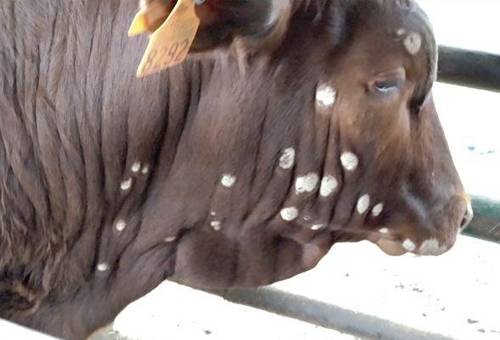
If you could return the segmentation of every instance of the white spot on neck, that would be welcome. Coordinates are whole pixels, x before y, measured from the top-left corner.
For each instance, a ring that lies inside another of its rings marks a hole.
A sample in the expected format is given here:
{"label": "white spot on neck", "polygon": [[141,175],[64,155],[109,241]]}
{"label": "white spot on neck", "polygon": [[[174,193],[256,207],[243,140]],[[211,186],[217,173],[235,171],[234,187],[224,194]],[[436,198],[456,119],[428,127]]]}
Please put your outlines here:
{"label": "white spot on neck", "polygon": [[313,231],[317,231],[322,229],[325,228],[325,224],[315,224],[313,225],[309,228]]}
{"label": "white spot on neck", "polygon": [[147,175],[149,172],[149,165],[145,164],[142,168],[141,172],[143,175]]}
{"label": "white spot on neck", "polygon": [[372,216],[377,217],[382,213],[384,206],[384,204],[383,203],[379,203],[375,205],[372,210]]}
{"label": "white spot on neck", "polygon": [[408,34],[403,43],[405,47],[409,54],[414,55],[418,53],[420,51],[422,43],[422,39],[420,34],[414,32]]}
{"label": "white spot on neck", "polygon": [[286,148],[282,153],[279,160],[279,164],[280,168],[287,170],[293,167],[293,166],[295,162],[295,149],[293,148]]}
{"label": "white spot on neck", "polygon": [[407,250],[408,251],[413,252],[416,248],[416,246],[414,242],[409,239],[406,239],[402,244],[403,248]]}
{"label": "white spot on neck", "polygon": [[141,163],[137,161],[138,162],[134,162],[131,167],[131,171],[134,173],[138,173],[141,169]]}
{"label": "white spot on neck", "polygon": [[358,199],[356,207],[357,211],[360,215],[364,214],[368,209],[370,204],[370,196],[367,194],[365,194]]}
{"label": "white spot on neck", "polygon": [[124,220],[118,220],[116,224],[115,225],[116,230],[120,232],[124,230],[126,228],[127,224]]}
{"label": "white spot on neck", "polygon": [[390,232],[388,228],[382,228],[378,230],[380,231],[379,232],[382,234],[389,234]]}
{"label": "white spot on neck", "polygon": [[132,178],[128,178],[128,179],[122,182],[121,181],[120,187],[122,191],[127,191],[131,189],[133,183],[133,179]]}
{"label": "white spot on neck", "polygon": [[334,88],[329,85],[325,84],[321,84],[317,89],[316,94],[316,101],[320,106],[325,107],[329,107],[333,106],[336,100],[336,92]]}
{"label": "white spot on neck", "polygon": [[299,194],[307,192],[313,192],[316,188],[318,184],[319,180],[319,176],[316,173],[312,172],[304,176],[299,177],[296,179],[295,188],[297,194]]}
{"label": "white spot on neck", "polygon": [[298,216],[298,209],[294,207],[289,207],[281,210],[280,214],[282,219],[285,221],[289,222],[295,220]]}
{"label": "white spot on neck", "polygon": [[440,255],[446,252],[447,248],[443,246],[440,246],[440,242],[437,239],[433,238],[423,242],[420,247],[418,253],[422,255]]}
{"label": "white spot on neck", "polygon": [[97,270],[101,272],[107,271],[109,268],[109,267],[108,263],[104,262],[102,262],[97,265]]}
{"label": "white spot on neck", "polygon": [[211,221],[210,224],[212,228],[216,231],[217,231],[221,230],[221,222],[219,221]]}
{"label": "white spot on neck", "polygon": [[167,237],[163,240],[167,243],[170,243],[175,241],[176,240],[176,236],[170,236],[168,237]]}
{"label": "white spot on neck", "polygon": [[236,177],[232,175],[228,174],[224,174],[222,177],[221,182],[222,185],[227,188],[232,188],[234,185],[236,181]]}
{"label": "white spot on neck", "polygon": [[321,182],[320,189],[320,195],[323,197],[327,197],[334,193],[334,192],[338,186],[338,182],[334,176],[329,175],[324,177],[323,177]]}
{"label": "white spot on neck", "polygon": [[340,156],[342,166],[348,171],[354,171],[357,167],[359,163],[359,159],[358,158],[354,153],[350,152],[345,152]]}

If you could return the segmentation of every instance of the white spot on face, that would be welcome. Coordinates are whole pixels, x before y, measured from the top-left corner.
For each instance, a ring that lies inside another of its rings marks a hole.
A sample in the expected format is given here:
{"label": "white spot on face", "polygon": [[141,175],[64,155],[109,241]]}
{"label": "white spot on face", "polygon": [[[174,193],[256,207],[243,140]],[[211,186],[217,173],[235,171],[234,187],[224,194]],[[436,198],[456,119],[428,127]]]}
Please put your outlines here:
{"label": "white spot on face", "polygon": [[378,230],[380,231],[379,232],[382,234],[389,234],[390,232],[388,228],[382,228]]}
{"label": "white spot on face", "polygon": [[437,239],[433,238],[423,242],[420,247],[418,253],[422,255],[440,255],[446,252],[447,248],[443,246],[440,246],[440,242]]}
{"label": "white spot on face", "polygon": [[384,204],[383,203],[379,203],[375,205],[372,210],[372,216],[377,217],[382,213],[384,206]]}
{"label": "white spot on face", "polygon": [[335,177],[331,176],[326,176],[322,178],[320,189],[320,195],[323,197],[327,197],[331,195],[335,191],[338,186],[338,182]]}
{"label": "white spot on face", "polygon": [[116,230],[120,232],[124,230],[125,229],[127,225],[125,221],[124,220],[121,220],[117,221],[117,222],[115,226]]}
{"label": "white spot on face", "polygon": [[131,171],[134,173],[138,173],[141,169],[141,164],[140,162],[136,162],[134,163],[133,163],[131,167]]}
{"label": "white spot on face", "polygon": [[470,200],[467,200],[466,213],[466,214],[464,217],[464,221],[461,223],[460,228],[461,231],[468,227],[468,226],[474,217],[474,213],[472,205]]}
{"label": "white spot on face", "polygon": [[294,207],[288,207],[290,208],[285,208],[281,210],[280,214],[282,219],[285,221],[289,222],[295,220],[298,216],[298,209]]}
{"label": "white spot on face", "polygon": [[221,222],[219,221],[211,221],[210,224],[212,228],[216,231],[219,231],[221,228]]}
{"label": "white spot on face", "polygon": [[311,172],[304,176],[299,177],[296,179],[295,188],[297,194],[299,194],[307,192],[311,192],[315,190],[318,184],[319,180],[319,176],[315,173]]}
{"label": "white spot on face", "polygon": [[323,224],[315,224],[311,226],[310,229],[314,231],[317,231],[322,229],[326,226]]}
{"label": "white spot on face", "polygon": [[320,106],[327,107],[331,107],[335,103],[336,97],[336,92],[334,88],[328,85],[324,84],[318,87],[316,93],[316,101]]}
{"label": "white spot on face", "polygon": [[149,165],[145,164],[142,168],[141,172],[143,175],[147,175],[149,172]]}
{"label": "white spot on face", "polygon": [[294,148],[288,148],[284,150],[283,151],[281,157],[280,155],[279,164],[280,168],[287,170],[293,167],[293,166],[295,162],[295,152]]}
{"label": "white spot on face", "polygon": [[101,272],[107,271],[109,269],[109,265],[105,262],[102,262],[97,265],[97,270]]}
{"label": "white spot on face", "polygon": [[409,239],[406,239],[402,244],[403,248],[411,252],[415,250],[416,248],[415,243]]}
{"label": "white spot on face", "polygon": [[168,236],[170,237],[166,237],[164,240],[166,243],[170,243],[176,240],[176,236]]}
{"label": "white spot on face", "polygon": [[416,33],[412,32],[414,33],[407,34],[409,35],[405,38],[403,43],[406,49],[411,55],[415,55],[416,54],[420,51],[422,43],[422,39],[420,34]]}
{"label": "white spot on face", "polygon": [[131,189],[133,182],[132,178],[130,178],[124,181],[120,184],[120,187],[122,191],[127,191]]}
{"label": "white spot on face", "polygon": [[340,156],[342,166],[348,171],[354,171],[357,167],[359,163],[359,159],[358,158],[354,153],[350,152],[345,152]]}
{"label": "white spot on face", "polygon": [[236,177],[232,175],[228,174],[224,174],[222,177],[221,182],[222,185],[227,188],[232,188],[234,185],[236,181]]}
{"label": "white spot on face", "polygon": [[357,212],[361,215],[365,213],[368,209],[370,204],[370,197],[367,193],[359,198],[356,206]]}

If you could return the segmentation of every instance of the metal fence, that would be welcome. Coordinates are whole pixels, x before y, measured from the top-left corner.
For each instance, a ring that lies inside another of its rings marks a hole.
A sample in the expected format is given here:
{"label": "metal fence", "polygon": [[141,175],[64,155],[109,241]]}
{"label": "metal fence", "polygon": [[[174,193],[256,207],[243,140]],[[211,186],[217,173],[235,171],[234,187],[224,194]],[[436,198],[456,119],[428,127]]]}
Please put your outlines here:
{"label": "metal fence", "polygon": [[[488,53],[441,46],[439,49],[438,81],[446,83],[495,92],[500,92],[500,56]],[[476,196],[472,198],[475,217],[472,223],[464,233],[487,240],[500,242],[500,203],[489,198]]]}

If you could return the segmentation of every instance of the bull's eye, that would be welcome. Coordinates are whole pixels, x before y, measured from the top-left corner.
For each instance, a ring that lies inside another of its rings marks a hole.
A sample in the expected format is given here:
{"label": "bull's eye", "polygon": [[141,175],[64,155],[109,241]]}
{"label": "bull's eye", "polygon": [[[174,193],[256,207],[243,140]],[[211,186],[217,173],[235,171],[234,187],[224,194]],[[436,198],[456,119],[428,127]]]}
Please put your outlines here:
{"label": "bull's eye", "polygon": [[374,81],[373,88],[378,92],[384,94],[393,92],[398,90],[401,84],[400,80],[394,79],[392,79],[388,80]]}
{"label": "bull's eye", "polygon": [[403,88],[406,78],[406,73],[404,68],[401,67],[394,70],[387,72],[380,73],[368,84],[370,91],[376,95],[391,95],[399,92]]}

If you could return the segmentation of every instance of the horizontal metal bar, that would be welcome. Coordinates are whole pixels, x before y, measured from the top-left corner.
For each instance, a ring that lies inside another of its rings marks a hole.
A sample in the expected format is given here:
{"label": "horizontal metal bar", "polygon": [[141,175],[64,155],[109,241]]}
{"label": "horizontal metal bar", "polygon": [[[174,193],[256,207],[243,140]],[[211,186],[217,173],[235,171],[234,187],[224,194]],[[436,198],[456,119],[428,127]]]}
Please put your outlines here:
{"label": "horizontal metal bar", "polygon": [[476,197],[472,197],[472,204],[475,216],[470,226],[463,233],[486,240],[500,243],[500,202],[488,198],[475,196]]}
{"label": "horizontal metal bar", "polygon": [[439,46],[439,53],[438,81],[464,86],[487,90],[491,91],[500,92],[500,55],[497,55],[484,52],[473,51],[444,46]]}
{"label": "horizontal metal bar", "polygon": [[232,289],[224,291],[216,291],[212,292],[231,302],[242,304],[300,320],[320,326],[367,339],[394,340],[394,339],[417,340],[423,339],[430,340],[450,340],[451,338],[441,335],[418,330],[377,317],[331,305],[323,302],[292,294],[273,288],[266,287],[257,289]]}

